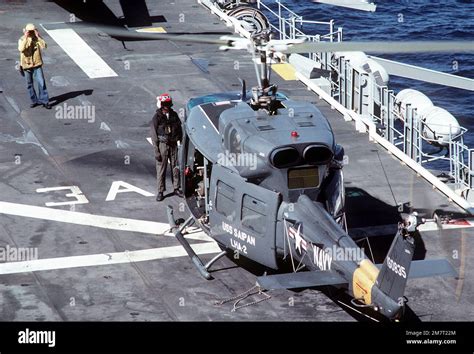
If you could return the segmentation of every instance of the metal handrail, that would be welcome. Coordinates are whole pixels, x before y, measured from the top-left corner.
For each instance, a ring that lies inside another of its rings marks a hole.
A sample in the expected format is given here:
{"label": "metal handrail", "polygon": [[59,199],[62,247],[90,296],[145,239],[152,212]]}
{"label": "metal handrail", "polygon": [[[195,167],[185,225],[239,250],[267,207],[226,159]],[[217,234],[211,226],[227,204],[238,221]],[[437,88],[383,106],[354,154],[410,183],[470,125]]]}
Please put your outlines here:
{"label": "metal handrail", "polygon": [[[318,35],[319,38],[327,39],[330,41],[334,41],[334,37],[339,38],[340,34],[337,32],[343,29],[338,29],[338,31],[334,31],[334,21],[324,21],[306,20],[283,4],[280,0],[277,0],[272,4],[277,6],[276,10],[263,2],[263,0],[257,0],[257,8],[264,11],[269,19],[271,28],[275,30],[279,35],[279,39],[292,39],[300,37],[305,37],[309,38],[317,36],[315,35],[307,35],[297,26],[302,27],[305,25],[319,25],[328,26],[328,33],[322,35]],[[272,20],[276,20],[278,22],[278,26],[272,24]]]}
{"label": "metal handrail", "polygon": [[[461,127],[461,133],[451,137],[447,151],[444,155],[436,155],[427,148],[437,142],[427,138],[424,133],[426,126],[414,107],[406,108],[406,116],[402,117],[396,104],[394,92],[387,87],[378,85],[369,74],[360,69],[352,67],[351,63],[343,57],[333,58],[330,53],[308,53],[308,57],[321,64],[321,67],[334,73],[338,80],[328,79],[331,83],[331,96],[346,108],[370,119],[378,126],[378,130],[381,135],[420,165],[424,165],[436,162],[447,165],[446,172],[452,180],[457,190],[474,189],[474,150],[464,144],[463,136],[467,129]],[[343,32],[341,27],[334,29],[334,20],[326,22],[322,21],[307,20],[290,9],[279,0],[273,2],[273,8],[262,0],[257,0],[257,7],[265,12],[271,24],[271,28],[276,31],[281,39],[292,39],[304,37],[311,41],[342,41]],[[305,26],[316,26],[328,26],[327,33],[307,34],[301,29]],[[278,26],[271,23],[277,22]]]}

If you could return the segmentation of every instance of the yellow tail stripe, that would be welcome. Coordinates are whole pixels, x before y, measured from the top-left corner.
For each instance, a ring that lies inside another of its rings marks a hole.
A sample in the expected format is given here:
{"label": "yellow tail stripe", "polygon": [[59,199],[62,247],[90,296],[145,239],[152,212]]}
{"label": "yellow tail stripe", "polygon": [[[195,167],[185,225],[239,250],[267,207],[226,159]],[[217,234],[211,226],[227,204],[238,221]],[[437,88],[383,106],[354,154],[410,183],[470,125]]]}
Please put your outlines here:
{"label": "yellow tail stripe", "polygon": [[353,275],[353,292],[354,298],[362,300],[368,305],[372,303],[371,296],[371,291],[379,272],[378,268],[368,259],[364,259],[359,266],[355,271]]}

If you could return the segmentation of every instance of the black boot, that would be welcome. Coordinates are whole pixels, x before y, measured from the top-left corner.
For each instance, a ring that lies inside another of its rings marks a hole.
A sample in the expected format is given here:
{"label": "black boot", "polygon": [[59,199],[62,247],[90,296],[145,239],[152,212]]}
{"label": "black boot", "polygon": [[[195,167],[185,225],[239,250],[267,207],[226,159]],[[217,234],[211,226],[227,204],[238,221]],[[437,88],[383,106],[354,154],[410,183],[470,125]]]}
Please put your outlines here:
{"label": "black boot", "polygon": [[163,194],[162,192],[159,192],[156,198],[156,201],[160,202],[161,201],[164,199]]}

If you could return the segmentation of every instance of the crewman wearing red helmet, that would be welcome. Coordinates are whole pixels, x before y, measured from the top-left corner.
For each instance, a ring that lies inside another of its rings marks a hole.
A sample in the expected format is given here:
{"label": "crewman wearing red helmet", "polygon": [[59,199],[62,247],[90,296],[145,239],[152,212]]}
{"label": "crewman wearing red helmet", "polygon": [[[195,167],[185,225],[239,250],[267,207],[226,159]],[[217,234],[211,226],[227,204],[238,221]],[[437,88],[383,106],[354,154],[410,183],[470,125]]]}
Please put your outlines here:
{"label": "crewman wearing red helmet", "polygon": [[157,110],[152,120],[151,129],[153,145],[155,150],[155,154],[157,174],[158,192],[156,200],[161,202],[164,198],[163,194],[166,189],[166,172],[169,161],[172,171],[172,179],[175,195],[182,197],[182,193],[179,189],[179,169],[177,156],[178,152],[178,146],[182,139],[182,132],[181,121],[177,113],[171,108],[173,104],[171,97],[167,92],[157,97]]}

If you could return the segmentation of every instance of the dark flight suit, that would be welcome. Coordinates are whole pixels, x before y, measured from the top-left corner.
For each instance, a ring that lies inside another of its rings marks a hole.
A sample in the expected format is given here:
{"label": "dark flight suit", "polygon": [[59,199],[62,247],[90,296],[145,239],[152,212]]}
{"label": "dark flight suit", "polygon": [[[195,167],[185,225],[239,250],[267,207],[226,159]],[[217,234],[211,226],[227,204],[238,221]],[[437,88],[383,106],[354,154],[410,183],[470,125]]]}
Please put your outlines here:
{"label": "dark flight suit", "polygon": [[155,156],[157,173],[158,193],[162,193],[165,189],[167,164],[168,166],[168,159],[172,169],[172,178],[174,190],[179,189],[179,181],[178,150],[177,142],[182,140],[182,132],[181,121],[175,111],[170,108],[168,115],[163,113],[162,109],[158,109],[153,117],[151,125],[153,146],[155,150]]}

